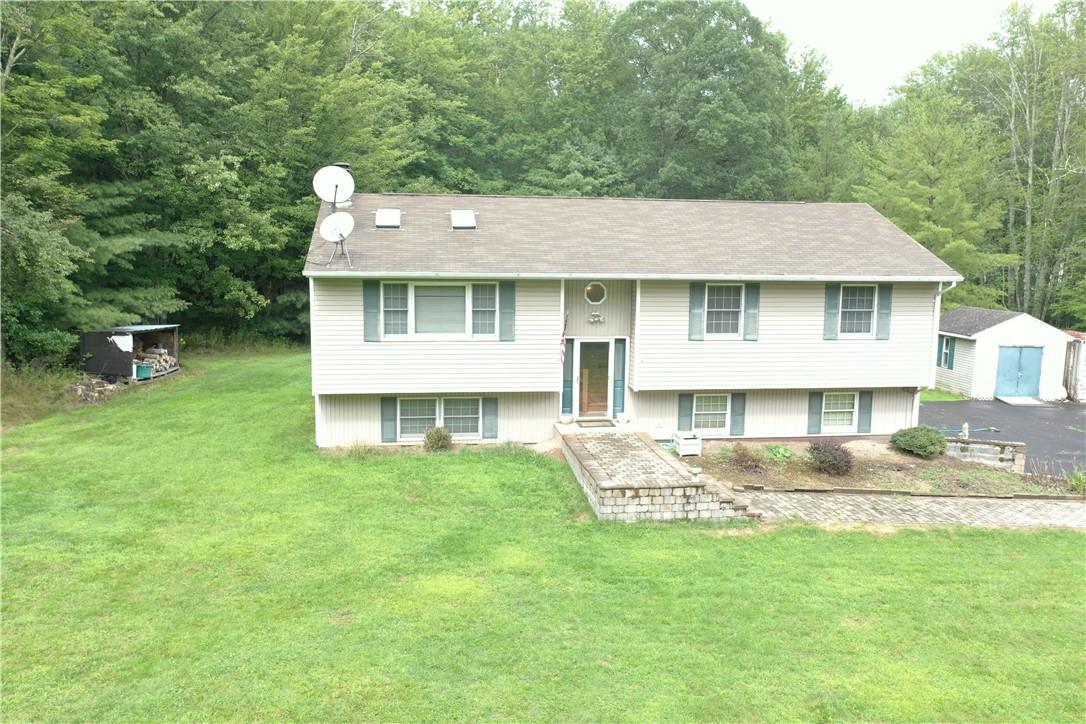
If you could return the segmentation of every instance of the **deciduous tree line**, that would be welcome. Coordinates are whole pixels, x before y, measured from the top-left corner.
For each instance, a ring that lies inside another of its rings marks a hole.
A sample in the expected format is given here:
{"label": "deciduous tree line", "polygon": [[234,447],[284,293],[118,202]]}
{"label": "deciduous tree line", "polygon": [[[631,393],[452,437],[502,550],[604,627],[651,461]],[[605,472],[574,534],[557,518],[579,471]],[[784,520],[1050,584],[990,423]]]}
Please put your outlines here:
{"label": "deciduous tree line", "polygon": [[75,329],[169,318],[196,329],[304,338],[308,298],[300,272],[317,205],[308,183],[314,170],[333,161],[350,161],[360,190],[867,201],[963,273],[967,280],[947,301],[1022,309],[1060,325],[1086,326],[1086,12],[1083,0],[1067,1],[1040,18],[1012,8],[990,43],[934,59],[911,75],[886,107],[856,108],[827,79],[824,61],[814,53],[794,58],[786,40],[734,1],[635,2],[620,10],[597,0],[467,0],[376,3],[7,2],[3,4],[0,85],[2,100],[2,310],[4,354],[15,362],[62,359],[73,353]]}

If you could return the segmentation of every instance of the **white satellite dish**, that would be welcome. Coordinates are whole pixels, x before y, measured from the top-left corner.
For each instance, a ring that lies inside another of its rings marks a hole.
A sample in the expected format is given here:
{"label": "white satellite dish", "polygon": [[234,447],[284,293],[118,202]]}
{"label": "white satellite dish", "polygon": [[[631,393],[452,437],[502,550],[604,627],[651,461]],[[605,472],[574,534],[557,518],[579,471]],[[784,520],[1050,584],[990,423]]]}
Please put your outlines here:
{"label": "white satellite dish", "polygon": [[319,231],[321,237],[327,241],[336,242],[340,242],[352,232],[354,225],[354,217],[348,212],[339,211],[330,215],[320,224]]}
{"label": "white satellite dish", "polygon": [[319,234],[325,240],[331,242],[335,245],[327,264],[331,264],[337,252],[341,252],[346,257],[349,267],[353,268],[349,254],[345,247],[344,241],[354,228],[354,218],[349,212],[334,212],[322,221],[319,227]]}
{"label": "white satellite dish", "polygon": [[333,165],[320,168],[313,177],[313,190],[323,200],[331,203],[334,209],[335,205],[349,200],[354,192],[355,186],[354,180],[349,171],[340,166]]}

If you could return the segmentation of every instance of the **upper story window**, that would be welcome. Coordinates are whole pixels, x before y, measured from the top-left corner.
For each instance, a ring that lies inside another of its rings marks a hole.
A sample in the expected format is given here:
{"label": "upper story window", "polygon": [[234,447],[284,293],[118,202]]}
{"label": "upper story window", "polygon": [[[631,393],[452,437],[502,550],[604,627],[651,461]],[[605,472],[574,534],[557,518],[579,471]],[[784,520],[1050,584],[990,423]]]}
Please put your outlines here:
{"label": "upper story window", "polygon": [[841,290],[839,331],[841,335],[864,336],[870,336],[874,334],[874,321],[876,290],[876,285],[842,285]]}
{"label": "upper story window", "polygon": [[607,293],[606,286],[599,282],[590,282],[585,288],[584,296],[586,301],[590,304],[595,305],[599,305],[606,299]]}
{"label": "upper story window", "polygon": [[461,284],[436,283],[383,283],[382,288],[382,335],[386,337],[427,338],[435,339],[472,337],[493,338],[497,333],[498,297],[496,283]]}
{"label": "upper story window", "polygon": [[735,337],[740,336],[743,312],[743,285],[707,284],[706,289],[705,322],[705,335],[710,335]]}

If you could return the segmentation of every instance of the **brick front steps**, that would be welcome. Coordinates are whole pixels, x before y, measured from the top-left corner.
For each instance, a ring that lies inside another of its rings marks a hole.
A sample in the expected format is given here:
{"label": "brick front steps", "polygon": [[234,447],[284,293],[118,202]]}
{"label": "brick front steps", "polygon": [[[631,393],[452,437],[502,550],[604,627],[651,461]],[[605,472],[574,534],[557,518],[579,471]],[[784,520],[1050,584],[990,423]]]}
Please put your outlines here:
{"label": "brick front steps", "polygon": [[673,459],[644,433],[620,432],[597,432],[593,433],[560,434],[563,452],[598,518],[630,522],[642,520],[722,520],[740,517],[758,518],[761,514],[734,498],[728,490],[713,481],[696,478],[678,461]]}

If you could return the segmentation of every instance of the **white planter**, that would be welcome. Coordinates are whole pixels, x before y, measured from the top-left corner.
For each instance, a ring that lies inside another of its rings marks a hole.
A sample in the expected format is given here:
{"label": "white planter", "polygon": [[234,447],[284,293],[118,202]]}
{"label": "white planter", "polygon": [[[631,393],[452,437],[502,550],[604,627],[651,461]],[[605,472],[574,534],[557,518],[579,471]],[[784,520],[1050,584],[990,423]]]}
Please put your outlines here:
{"label": "white planter", "polygon": [[676,431],[673,436],[673,441],[676,452],[680,457],[685,456],[700,456],[702,451],[702,441],[700,435],[694,432],[686,431]]}

